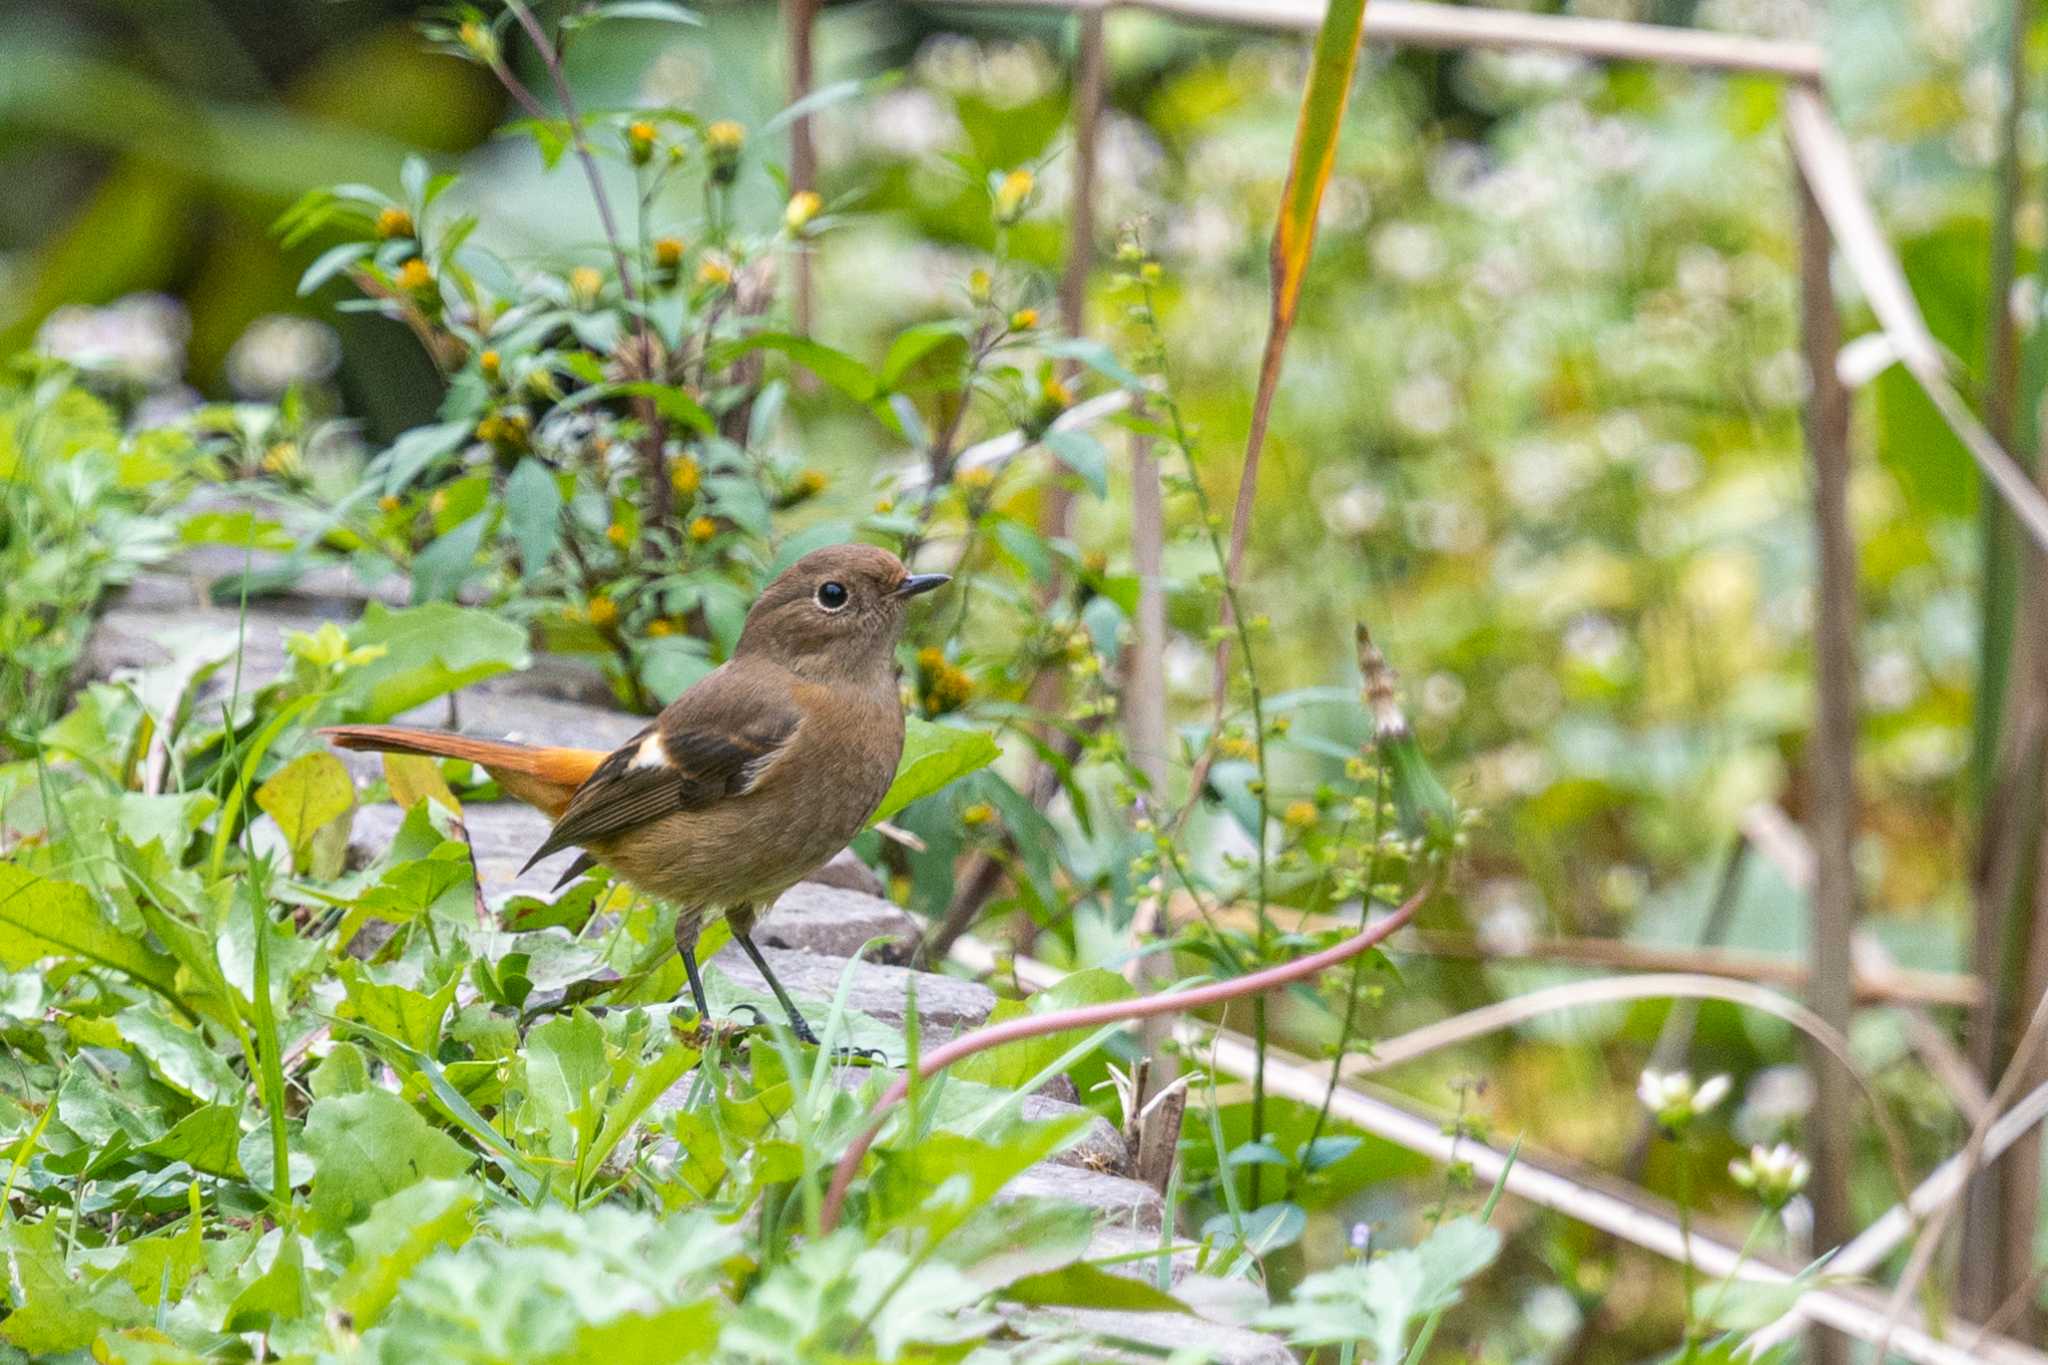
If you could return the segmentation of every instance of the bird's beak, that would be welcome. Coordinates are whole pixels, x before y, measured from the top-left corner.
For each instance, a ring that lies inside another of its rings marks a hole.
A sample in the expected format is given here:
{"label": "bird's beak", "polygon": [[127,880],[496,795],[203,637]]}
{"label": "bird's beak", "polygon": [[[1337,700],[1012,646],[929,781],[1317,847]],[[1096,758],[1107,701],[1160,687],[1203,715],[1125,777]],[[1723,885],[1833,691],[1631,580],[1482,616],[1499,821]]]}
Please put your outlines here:
{"label": "bird's beak", "polygon": [[943,574],[920,574],[906,577],[895,591],[894,596],[901,598],[913,597],[933,590],[943,586],[950,581],[950,576]]}

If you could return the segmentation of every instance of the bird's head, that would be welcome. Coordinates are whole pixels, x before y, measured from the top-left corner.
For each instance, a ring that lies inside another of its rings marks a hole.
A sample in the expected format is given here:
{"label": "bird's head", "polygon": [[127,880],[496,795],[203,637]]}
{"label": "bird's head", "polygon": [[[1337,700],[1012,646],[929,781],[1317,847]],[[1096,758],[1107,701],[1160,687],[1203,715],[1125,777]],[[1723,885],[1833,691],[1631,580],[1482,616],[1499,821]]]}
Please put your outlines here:
{"label": "bird's head", "polygon": [[805,676],[859,678],[892,666],[894,647],[901,634],[907,600],[948,583],[946,574],[911,574],[893,553],[862,543],[823,547],[802,557],[769,585],[749,612],[734,656],[760,655]]}

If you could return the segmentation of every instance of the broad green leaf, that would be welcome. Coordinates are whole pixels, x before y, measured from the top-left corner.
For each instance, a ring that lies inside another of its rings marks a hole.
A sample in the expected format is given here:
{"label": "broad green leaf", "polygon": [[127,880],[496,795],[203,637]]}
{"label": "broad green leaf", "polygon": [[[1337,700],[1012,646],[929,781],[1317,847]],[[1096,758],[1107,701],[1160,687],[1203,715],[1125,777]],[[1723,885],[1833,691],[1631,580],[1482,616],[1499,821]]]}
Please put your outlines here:
{"label": "broad green leaf", "polygon": [[1019,1303],[1130,1312],[1175,1312],[1189,1314],[1193,1311],[1184,1303],[1142,1280],[1119,1275],[1084,1262],[1077,1262],[1058,1269],[1018,1279],[1002,1289],[1000,1297]]}
{"label": "broad green leaf", "polygon": [[157,1076],[181,1093],[199,1102],[239,1101],[242,1083],[201,1033],[172,1019],[156,1004],[136,1004],[115,1017],[121,1036],[146,1060]]}
{"label": "broad green leaf", "polygon": [[470,1167],[473,1158],[453,1138],[433,1127],[405,1102],[387,1091],[371,1091],[316,1100],[309,1109],[303,1138],[317,1165],[312,1184],[311,1208],[316,1228],[337,1232],[364,1217],[378,1201],[427,1179],[458,1177]]}
{"label": "broad green leaf", "polygon": [[396,1295],[404,1279],[429,1256],[443,1248],[461,1246],[475,1230],[471,1216],[481,1199],[474,1182],[437,1179],[425,1181],[380,1200],[348,1233],[356,1257],[332,1292],[332,1302],[351,1316],[354,1330],[362,1332],[375,1323]]}
{"label": "broad green leaf", "polygon": [[961,777],[993,762],[1001,753],[994,741],[982,732],[937,725],[914,716],[906,719],[905,743],[897,774],[873,820],[886,820],[911,803],[937,791]]}
{"label": "broad green leaf", "polygon": [[507,481],[504,494],[506,529],[518,546],[524,574],[536,574],[550,562],[560,542],[563,501],[556,479],[538,459],[528,457],[521,460]]}
{"label": "broad green leaf", "polygon": [[479,557],[485,531],[491,520],[491,513],[484,511],[473,515],[439,536],[414,558],[412,568],[412,600],[416,605],[453,600],[467,582],[484,569]]}
{"label": "broad green leaf", "polygon": [[1361,1340],[1373,1342],[1375,1361],[1403,1361],[1409,1327],[1416,1319],[1455,1304],[1465,1283],[1490,1265],[1501,1245],[1499,1232],[1469,1215],[1444,1222],[1417,1246],[1396,1250],[1361,1264],[1348,1265],[1310,1275],[1301,1282],[1290,1302],[1273,1306],[1258,1317],[1259,1325],[1284,1331],[1296,1346],[1326,1345]]}
{"label": "broad green leaf", "polygon": [[346,766],[331,751],[319,750],[300,755],[266,781],[255,793],[255,804],[278,824],[293,854],[294,867],[306,868],[314,839],[323,829],[351,812],[355,804],[355,788]]}
{"label": "broad green leaf", "polygon": [[398,984],[383,984],[371,980],[366,969],[352,961],[343,961],[338,968],[347,997],[342,1013],[423,1053],[433,1054],[440,1046],[442,1022],[454,1000],[460,978],[452,977],[431,996]]}
{"label": "broad green leaf", "polygon": [[306,1314],[312,1302],[305,1272],[302,1240],[289,1228],[278,1228],[270,1236],[277,1240],[267,1267],[243,1289],[230,1306],[223,1328],[232,1333],[267,1330],[278,1323],[290,1322]]}
{"label": "broad green leaf", "polygon": [[[950,1076],[999,1088],[1014,1088],[1023,1084],[1090,1033],[1088,1029],[1077,1029],[1003,1044],[961,1059],[949,1069]],[[1132,985],[1117,973],[1100,968],[1091,968],[1069,974],[1049,989],[1032,995],[1027,1002],[1001,1001],[989,1022],[1132,998],[1136,994]]]}
{"label": "broad green leaf", "polygon": [[218,510],[198,513],[186,519],[180,529],[180,540],[189,545],[211,544],[271,551],[293,551],[297,545],[296,538],[280,523],[259,518],[249,510]]}
{"label": "broad green leaf", "polygon": [[373,601],[348,635],[351,646],[383,645],[385,654],[345,674],[340,690],[362,720],[385,721],[422,703],[488,677],[527,667],[532,662],[524,629],[491,613],[439,602],[395,611]]}
{"label": "broad green leaf", "polygon": [[586,1011],[579,1009],[573,1015],[557,1016],[533,1028],[528,1034],[525,1059],[527,1103],[521,1117],[525,1126],[545,1134],[548,1154],[570,1160],[586,1148],[598,1129],[610,1082],[602,1028]]}
{"label": "broad green leaf", "polygon": [[1097,497],[1106,496],[1107,486],[1108,454],[1096,437],[1082,430],[1047,430],[1040,440],[1060,463],[1083,479]]}
{"label": "broad green leaf", "polygon": [[77,884],[38,877],[11,863],[0,863],[0,965],[17,971],[50,956],[69,957],[116,970],[168,991],[175,969],[171,960],[106,921],[98,912],[89,891]]}
{"label": "broad green leaf", "polygon": [[750,351],[769,350],[781,352],[832,386],[863,403],[875,401],[883,386],[877,375],[855,357],[812,339],[785,333],[760,332],[736,341],[717,350],[718,363],[725,364]]}
{"label": "broad green leaf", "polygon": [[211,1104],[198,1109],[179,1121],[161,1137],[145,1145],[142,1150],[150,1154],[185,1163],[207,1174],[236,1178],[245,1176],[237,1154],[242,1137],[239,1109],[225,1104]]}
{"label": "broad green leaf", "polygon": [[102,1329],[143,1319],[140,1302],[126,1284],[111,1275],[95,1283],[69,1269],[64,1253],[56,1246],[58,1219],[48,1217],[34,1223],[10,1221],[4,1234],[9,1275],[6,1296],[12,1310],[0,1326],[0,1338],[38,1359],[88,1347]]}

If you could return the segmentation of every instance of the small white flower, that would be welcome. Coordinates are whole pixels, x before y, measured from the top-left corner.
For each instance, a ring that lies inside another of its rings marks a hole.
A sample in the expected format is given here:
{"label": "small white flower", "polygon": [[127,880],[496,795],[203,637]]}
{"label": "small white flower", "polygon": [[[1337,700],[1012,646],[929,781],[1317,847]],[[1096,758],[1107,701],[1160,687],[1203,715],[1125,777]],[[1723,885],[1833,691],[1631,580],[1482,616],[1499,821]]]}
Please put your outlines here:
{"label": "small white flower", "polygon": [[1748,1159],[1731,1162],[1730,1175],[1738,1185],[1755,1193],[1761,1202],[1774,1211],[1781,1209],[1805,1187],[1811,1172],[1810,1162],[1789,1144],[1781,1142],[1772,1147],[1752,1146]]}
{"label": "small white flower", "polygon": [[1661,1073],[1647,1069],[1640,1076],[1637,1093],[1640,1101],[1666,1131],[1674,1136],[1680,1133],[1696,1118],[1710,1111],[1729,1093],[1731,1082],[1726,1075],[1715,1075],[1696,1087],[1688,1071]]}

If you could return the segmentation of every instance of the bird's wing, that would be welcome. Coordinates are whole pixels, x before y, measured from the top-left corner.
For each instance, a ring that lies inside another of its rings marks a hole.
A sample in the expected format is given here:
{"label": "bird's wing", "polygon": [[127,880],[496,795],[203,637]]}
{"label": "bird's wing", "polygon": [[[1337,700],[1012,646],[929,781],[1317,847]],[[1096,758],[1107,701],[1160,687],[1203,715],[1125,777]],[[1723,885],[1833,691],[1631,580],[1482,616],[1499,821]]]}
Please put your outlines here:
{"label": "bird's wing", "polygon": [[547,839],[528,862],[528,867],[558,850],[604,838],[677,812],[700,810],[752,790],[794,739],[803,715],[783,692],[748,686],[735,675],[720,669],[678,698],[659,718],[605,758],[577,791]]}

